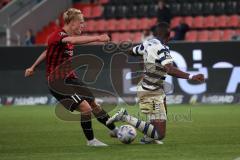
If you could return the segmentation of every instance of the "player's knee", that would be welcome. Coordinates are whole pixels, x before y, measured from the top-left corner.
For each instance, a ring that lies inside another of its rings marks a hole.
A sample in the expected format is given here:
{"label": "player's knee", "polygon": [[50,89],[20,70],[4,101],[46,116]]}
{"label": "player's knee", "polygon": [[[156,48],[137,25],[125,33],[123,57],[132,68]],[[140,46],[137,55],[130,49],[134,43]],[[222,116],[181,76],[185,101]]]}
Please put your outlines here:
{"label": "player's knee", "polygon": [[92,109],[88,102],[85,100],[81,102],[81,103],[78,107],[78,111],[79,111],[83,113],[91,113]]}
{"label": "player's knee", "polygon": [[158,119],[154,120],[151,121],[152,125],[156,128],[155,129],[157,136],[156,136],[158,140],[161,140],[165,138],[166,130],[166,120]]}
{"label": "player's knee", "polygon": [[90,104],[90,105],[92,109],[93,114],[94,113],[98,113],[102,111],[102,107],[101,109],[100,105],[98,105],[95,101],[91,101]]}

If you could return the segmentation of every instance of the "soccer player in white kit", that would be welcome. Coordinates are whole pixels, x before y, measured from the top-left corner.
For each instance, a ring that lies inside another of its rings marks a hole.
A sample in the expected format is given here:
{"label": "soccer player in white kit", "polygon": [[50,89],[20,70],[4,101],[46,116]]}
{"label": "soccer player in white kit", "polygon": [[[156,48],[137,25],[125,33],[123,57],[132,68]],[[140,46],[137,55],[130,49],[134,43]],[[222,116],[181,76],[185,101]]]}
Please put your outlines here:
{"label": "soccer player in white kit", "polygon": [[154,38],[149,40],[144,41],[143,43],[136,46],[131,49],[130,54],[135,55],[143,56],[144,64],[144,74],[142,79],[139,83],[137,87],[137,95],[139,99],[139,105],[141,113],[145,114],[147,118],[147,122],[132,116],[127,113],[126,109],[122,108],[106,122],[109,124],[118,121],[122,121],[127,123],[133,126],[144,134],[144,136],[141,140],[141,143],[145,144],[150,143],[162,143],[158,140],[161,140],[165,137],[166,129],[167,112],[166,101],[166,97],[163,86],[166,75],[170,75],[177,78],[187,79],[199,82],[204,82],[204,75],[200,74],[194,75],[186,73],[173,66],[173,60],[170,54],[169,47],[165,45],[168,42],[170,34],[170,29],[168,23],[162,22],[157,25],[154,29]]}

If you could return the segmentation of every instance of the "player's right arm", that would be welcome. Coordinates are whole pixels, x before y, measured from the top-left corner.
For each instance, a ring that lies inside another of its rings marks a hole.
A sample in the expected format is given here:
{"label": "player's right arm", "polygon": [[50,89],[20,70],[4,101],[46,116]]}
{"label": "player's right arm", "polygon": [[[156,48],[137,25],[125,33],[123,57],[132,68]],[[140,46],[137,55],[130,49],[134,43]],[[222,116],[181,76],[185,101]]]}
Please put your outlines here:
{"label": "player's right arm", "polygon": [[204,82],[204,76],[203,74],[199,74],[193,75],[182,71],[173,65],[173,60],[170,54],[170,51],[168,50],[162,50],[162,54],[161,52],[159,55],[161,58],[158,60],[162,65],[167,74],[177,78],[187,79],[196,81],[201,83]]}
{"label": "player's right arm", "polygon": [[171,63],[164,65],[164,69],[165,69],[167,74],[177,78],[188,79],[193,80],[199,82],[203,82],[204,80],[204,75],[202,74],[192,75],[188,73],[184,72],[173,66],[173,64],[169,64]]}
{"label": "player's right arm", "polygon": [[35,68],[42,62],[45,60],[47,51],[46,50],[42,52],[42,53],[33,64],[33,65],[25,70],[25,77],[28,77],[33,75],[34,73]]}
{"label": "player's right arm", "polygon": [[111,39],[110,38],[108,35],[104,34],[103,35],[93,36],[68,36],[62,39],[63,44],[64,43],[79,44],[83,44],[95,42],[107,42]]}

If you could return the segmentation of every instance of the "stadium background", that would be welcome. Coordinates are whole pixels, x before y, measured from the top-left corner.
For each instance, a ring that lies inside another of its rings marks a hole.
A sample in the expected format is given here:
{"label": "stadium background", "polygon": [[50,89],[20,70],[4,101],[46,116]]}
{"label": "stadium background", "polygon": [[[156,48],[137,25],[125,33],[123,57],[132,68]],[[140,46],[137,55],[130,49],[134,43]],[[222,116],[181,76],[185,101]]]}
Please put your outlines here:
{"label": "stadium background", "polygon": [[[167,99],[169,106],[170,121],[168,127],[168,131],[164,146],[157,147],[152,145],[145,147],[138,145],[136,140],[133,146],[122,147],[118,141],[109,139],[104,128],[98,124],[94,124],[98,136],[112,146],[106,155],[106,150],[86,148],[83,135],[79,133],[79,125],[75,123],[65,123],[57,119],[54,111],[55,101],[48,92],[45,77],[45,64],[40,65],[34,77],[24,79],[24,70],[31,65],[44,49],[48,35],[56,28],[63,25],[61,15],[68,7],[80,8],[85,16],[86,26],[83,35],[94,35],[108,32],[115,44],[110,53],[100,44],[77,46],[74,54],[83,56],[94,55],[103,60],[104,67],[95,83],[88,83],[93,87],[114,93],[120,102],[124,102],[130,113],[137,114],[135,87],[139,77],[134,76],[141,66],[141,58],[125,57],[123,53],[125,44],[131,42],[135,44],[141,42],[143,34],[158,22],[158,0],[98,0],[94,1],[84,0],[0,0],[0,14],[0,125],[0,159],[99,159],[155,159],[159,157],[163,159],[201,159],[216,160],[237,159],[239,155],[239,137],[240,131],[239,127],[240,79],[239,43],[240,25],[239,17],[240,13],[240,0],[167,0],[166,4],[172,15],[170,24],[173,29],[183,22],[190,26],[183,40],[172,40],[169,44],[176,65],[187,72],[202,72],[207,78],[206,82],[200,85],[183,80],[167,77],[167,82],[173,84],[174,90],[169,94]],[[35,37],[35,44],[26,44],[26,32],[31,29]],[[100,93],[98,101],[107,103],[112,107],[115,101],[107,97],[102,98]],[[78,75],[83,75],[85,67],[78,70]],[[173,38],[175,33],[172,29],[171,35]]]}

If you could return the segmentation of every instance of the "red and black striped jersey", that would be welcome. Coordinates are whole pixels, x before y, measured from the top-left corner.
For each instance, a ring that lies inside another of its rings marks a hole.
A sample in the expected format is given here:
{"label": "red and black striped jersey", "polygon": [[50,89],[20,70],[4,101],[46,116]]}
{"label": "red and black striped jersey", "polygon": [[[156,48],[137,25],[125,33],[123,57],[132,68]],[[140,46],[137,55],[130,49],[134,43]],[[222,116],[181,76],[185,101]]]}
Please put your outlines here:
{"label": "red and black striped jersey", "polygon": [[58,29],[60,30],[57,30],[50,35],[48,39],[47,53],[46,60],[47,58],[46,67],[47,79],[51,81],[59,79],[72,78],[76,78],[76,76],[72,68],[72,63],[73,51],[74,47],[73,44],[69,43],[64,43],[63,44],[62,39],[68,36],[66,32],[62,29]]}

